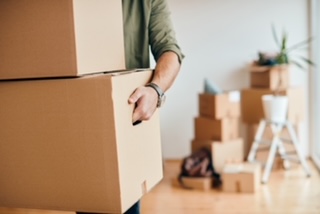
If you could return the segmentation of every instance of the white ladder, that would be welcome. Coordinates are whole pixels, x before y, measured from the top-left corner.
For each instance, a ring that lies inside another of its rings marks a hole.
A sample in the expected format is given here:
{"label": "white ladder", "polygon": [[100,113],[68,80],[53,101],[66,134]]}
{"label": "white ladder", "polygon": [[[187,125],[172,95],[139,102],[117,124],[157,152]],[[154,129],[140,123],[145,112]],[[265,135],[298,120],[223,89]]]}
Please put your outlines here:
{"label": "white ladder", "polygon": [[[250,162],[256,162],[256,155],[261,146],[266,143],[262,138],[267,126],[270,126],[273,134],[268,156],[264,170],[261,183],[266,183],[268,182],[275,158],[278,152],[281,157],[284,161],[285,165],[289,166],[289,161],[297,161],[302,164],[307,176],[311,176],[311,172],[306,160],[302,153],[301,146],[298,140],[298,138],[291,122],[287,121],[282,123],[269,121],[269,120],[264,119],[260,121],[260,122],[253,142],[247,159],[249,163]],[[299,159],[294,159],[287,154],[284,146],[282,141],[287,141],[293,144],[296,153]],[[291,139],[281,139],[280,136],[281,133],[284,128],[287,128],[289,135]]]}

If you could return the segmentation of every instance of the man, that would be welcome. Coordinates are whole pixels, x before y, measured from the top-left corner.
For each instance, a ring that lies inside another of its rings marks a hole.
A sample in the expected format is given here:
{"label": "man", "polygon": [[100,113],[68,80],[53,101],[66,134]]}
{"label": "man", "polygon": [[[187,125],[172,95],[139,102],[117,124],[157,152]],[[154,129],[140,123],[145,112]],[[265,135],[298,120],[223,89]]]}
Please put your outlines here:
{"label": "man", "polygon": [[[169,15],[170,15],[166,0],[122,0],[123,6],[124,32],[125,43],[126,63],[127,69],[136,68],[149,68],[149,47],[151,47],[151,51],[156,61],[156,66],[152,83],[156,84],[163,92],[167,91],[173,83],[179,71],[181,61],[183,56],[179,47],[177,44]],[[133,121],[142,120],[147,120],[151,117],[157,106],[158,98],[155,88],[142,86],[135,91],[129,99],[129,103],[137,103],[137,107],[133,114]]]}
{"label": "man", "polygon": [[[138,68],[150,68],[149,57],[149,46],[156,62],[156,66],[151,84],[138,87],[129,98],[128,102],[137,106],[134,111],[132,118],[133,122],[141,121],[150,119],[157,107],[160,107],[163,101],[160,96],[170,88],[179,72],[181,62],[184,57],[177,43],[171,21],[169,16],[170,14],[167,2],[166,0],[122,0],[123,9],[124,33],[126,65],[127,69]],[[139,201],[124,214],[140,214]]]}
{"label": "man", "polygon": [[[132,118],[133,122],[144,120],[148,120],[153,114],[157,107],[160,107],[163,101],[161,98],[165,91],[167,91],[173,83],[180,69],[181,62],[184,57],[177,43],[171,21],[168,5],[166,0],[122,0],[123,6],[124,32],[125,43],[126,63],[127,69],[136,68],[149,68],[149,46],[156,62],[154,76],[150,84],[138,87],[130,97],[128,102],[137,106],[134,111]],[[125,214],[140,214],[138,201],[134,206],[129,209]]]}

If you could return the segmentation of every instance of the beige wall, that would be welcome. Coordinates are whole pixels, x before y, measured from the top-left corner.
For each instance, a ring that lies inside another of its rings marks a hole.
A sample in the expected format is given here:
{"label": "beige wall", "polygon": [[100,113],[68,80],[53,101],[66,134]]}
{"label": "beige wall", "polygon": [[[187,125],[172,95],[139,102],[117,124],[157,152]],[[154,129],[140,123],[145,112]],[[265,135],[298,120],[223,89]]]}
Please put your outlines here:
{"label": "beige wall", "polygon": [[[308,37],[308,19],[307,0],[207,0],[168,0],[171,7],[173,21],[180,44],[186,56],[179,76],[175,84],[167,94],[167,103],[161,110],[162,145],[165,158],[180,158],[190,153],[190,143],[194,136],[194,125],[193,118],[198,115],[198,93],[202,91],[204,78],[208,78],[216,83],[223,89],[238,89],[248,86],[249,80],[246,69],[247,64],[256,58],[257,50],[274,50],[276,46],[271,33],[271,23],[275,23],[279,30],[285,27],[289,34],[289,44],[303,40]],[[291,79],[293,85],[303,85],[307,91],[307,76],[305,72],[297,71]],[[303,143],[307,152],[307,122],[301,125]],[[307,98],[303,101],[307,103]]]}

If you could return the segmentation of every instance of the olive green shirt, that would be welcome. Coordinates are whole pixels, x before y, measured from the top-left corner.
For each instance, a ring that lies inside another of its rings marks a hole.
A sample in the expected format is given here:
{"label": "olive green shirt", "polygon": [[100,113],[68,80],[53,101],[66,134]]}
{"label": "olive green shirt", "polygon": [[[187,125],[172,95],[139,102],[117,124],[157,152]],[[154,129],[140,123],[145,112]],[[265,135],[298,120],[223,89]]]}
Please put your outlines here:
{"label": "olive green shirt", "polygon": [[127,69],[136,68],[150,68],[149,53],[149,46],[156,62],[165,51],[172,51],[176,53],[181,63],[183,56],[184,57],[177,43],[174,30],[171,22],[169,8],[166,0],[122,0],[123,8],[124,36],[125,51],[126,65]]}

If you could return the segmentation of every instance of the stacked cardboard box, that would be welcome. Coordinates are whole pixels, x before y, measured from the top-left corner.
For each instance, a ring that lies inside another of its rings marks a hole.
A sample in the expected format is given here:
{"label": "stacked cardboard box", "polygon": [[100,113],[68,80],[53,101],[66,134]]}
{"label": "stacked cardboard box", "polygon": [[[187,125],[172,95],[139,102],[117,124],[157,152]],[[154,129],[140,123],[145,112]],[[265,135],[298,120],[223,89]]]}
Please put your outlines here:
{"label": "stacked cardboard box", "polygon": [[[289,76],[290,66],[279,66],[271,67],[257,66],[253,64],[250,68],[250,88],[243,89],[241,93],[241,110],[242,122],[247,125],[248,129],[247,136],[247,141],[245,145],[245,155],[247,156],[251,146],[255,133],[255,128],[260,121],[260,120],[264,118],[264,114],[262,102],[262,96],[268,94],[273,94],[277,88],[281,90],[278,92],[282,95],[287,95],[289,100],[288,114],[287,116],[289,121],[290,121],[294,124],[298,124],[304,120],[304,102],[302,102],[304,96],[304,92],[302,87],[296,87],[290,86],[289,81]],[[280,85],[279,82],[280,77],[281,78]]]}
{"label": "stacked cardboard box", "polygon": [[22,0],[18,1],[0,1],[1,26],[0,45],[1,43],[0,56],[1,60],[0,67],[0,79],[6,79],[51,77],[74,76],[84,74],[114,70],[124,69],[124,56],[123,29],[121,8],[121,4],[114,0],[110,1],[78,1],[72,0],[47,2],[49,1],[31,0]]}
{"label": "stacked cardboard box", "polygon": [[162,161],[160,137],[159,117],[157,112],[149,121],[133,126],[132,121],[133,106],[128,104],[127,100],[136,87],[146,84],[152,77],[152,70],[135,71],[101,72],[125,69],[121,1],[116,0],[102,1],[98,0],[86,1],[71,0],[59,1],[23,0],[19,1],[0,1],[0,16],[1,22],[0,47],[0,98],[1,102],[0,115],[0,190],[0,207],[7,207],[73,211],[96,213],[123,213],[162,179]]}
{"label": "stacked cardboard box", "polygon": [[196,117],[194,121],[195,133],[195,137],[192,142],[192,151],[195,151],[202,147],[208,147],[212,152],[213,164],[216,171],[221,173],[225,160],[232,159],[243,160],[243,141],[239,134],[240,100],[240,95],[239,91],[230,91],[215,95],[204,93],[199,94],[199,116]]}
{"label": "stacked cardboard box", "polygon": [[229,163],[224,166],[224,167],[222,175],[223,183],[223,191],[228,192],[252,193],[256,192],[260,185],[261,169],[260,164],[254,163]]}

